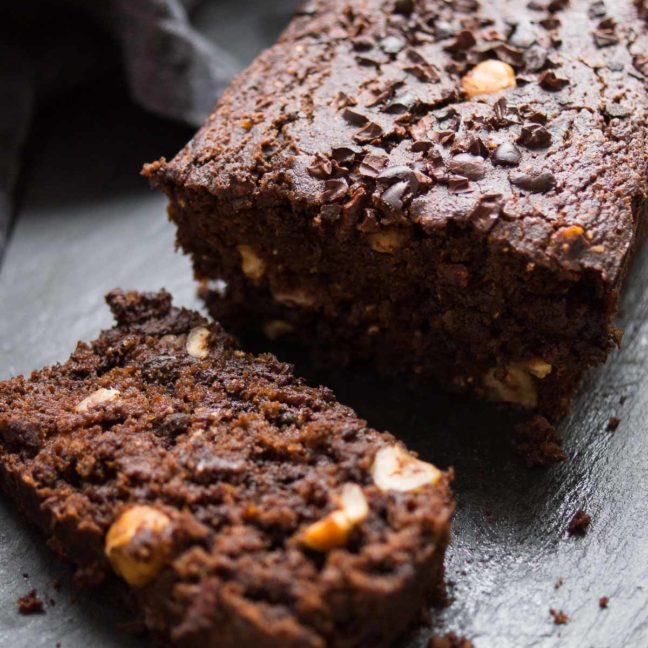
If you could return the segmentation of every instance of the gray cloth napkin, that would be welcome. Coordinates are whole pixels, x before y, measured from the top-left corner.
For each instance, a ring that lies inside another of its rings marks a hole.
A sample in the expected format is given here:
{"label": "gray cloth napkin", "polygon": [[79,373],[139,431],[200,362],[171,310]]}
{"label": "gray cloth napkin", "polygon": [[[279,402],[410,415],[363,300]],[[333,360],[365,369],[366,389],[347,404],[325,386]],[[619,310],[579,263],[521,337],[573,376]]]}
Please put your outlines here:
{"label": "gray cloth napkin", "polygon": [[108,69],[123,70],[132,98],[143,107],[162,116],[195,125],[201,123],[238,67],[234,58],[198,33],[189,22],[188,10],[200,0],[105,0],[97,2],[84,0],[18,0],[7,7],[0,29],[0,264],[10,229],[14,195],[20,168],[21,152],[37,107],[40,102]]}

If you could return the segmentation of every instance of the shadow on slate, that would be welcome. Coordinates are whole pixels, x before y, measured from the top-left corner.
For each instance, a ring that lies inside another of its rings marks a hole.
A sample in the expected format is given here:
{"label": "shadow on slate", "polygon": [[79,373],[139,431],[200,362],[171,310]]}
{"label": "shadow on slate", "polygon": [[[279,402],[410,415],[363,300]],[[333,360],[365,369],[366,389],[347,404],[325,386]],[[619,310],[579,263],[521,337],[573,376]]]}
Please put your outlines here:
{"label": "shadow on slate", "polygon": [[[569,463],[544,470],[527,470],[513,449],[509,433],[516,418],[493,407],[405,379],[381,378],[367,369],[314,371],[302,355],[276,346],[273,351],[297,364],[299,374],[333,387],[340,399],[353,407],[375,427],[390,430],[439,466],[455,466],[458,509],[446,565],[451,605],[432,614],[432,629],[424,629],[401,644],[412,648],[425,646],[430,632],[458,631],[474,641],[477,648],[576,646],[598,648],[648,645],[648,535],[644,529],[648,513],[648,346],[648,250],[638,260],[625,295],[620,323],[626,330],[623,349],[586,380],[571,417],[561,426]],[[111,322],[101,295],[112,287],[173,290],[180,305],[197,305],[188,261],[172,251],[174,230],[164,217],[164,199],[150,191],[137,175],[141,162],[173,153],[189,135],[188,131],[148,116],[128,103],[122,88],[103,84],[88,87],[42,117],[32,148],[21,215],[0,276],[0,379],[66,358],[79,338],[90,339]],[[114,630],[116,624],[130,619],[128,612],[110,603],[108,593],[79,590],[70,581],[70,569],[59,564],[7,501],[0,498],[0,645],[27,646],[143,646],[149,642]],[[42,615],[21,618],[14,601],[34,587],[57,602]],[[592,524],[585,538],[569,538],[566,525],[579,507],[592,514]],[[239,38],[246,23],[230,1],[212,9],[232,26],[231,38]],[[571,618],[566,626],[553,625],[549,607],[565,611]],[[621,424],[614,434],[606,429],[609,416],[621,417]],[[599,610],[598,598],[610,596],[609,610]],[[52,586],[59,577],[64,581],[60,593]]]}

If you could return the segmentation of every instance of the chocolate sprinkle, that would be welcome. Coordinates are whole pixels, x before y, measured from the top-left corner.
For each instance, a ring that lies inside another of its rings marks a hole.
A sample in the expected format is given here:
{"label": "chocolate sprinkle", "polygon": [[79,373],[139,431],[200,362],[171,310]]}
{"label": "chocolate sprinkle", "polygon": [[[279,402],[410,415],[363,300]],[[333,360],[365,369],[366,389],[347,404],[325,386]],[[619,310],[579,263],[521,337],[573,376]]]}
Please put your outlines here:
{"label": "chocolate sprinkle", "polygon": [[534,173],[515,174],[510,176],[510,182],[517,187],[532,193],[545,193],[551,190],[556,184],[556,179],[553,173],[544,171],[546,172]]}
{"label": "chocolate sprinkle", "polygon": [[493,155],[493,164],[505,166],[515,166],[519,164],[522,158],[522,154],[519,148],[512,143],[508,142],[499,145]]}
{"label": "chocolate sprinkle", "polygon": [[521,144],[532,149],[545,148],[551,145],[552,139],[551,135],[545,127],[536,123],[528,123],[523,126],[519,137],[517,141]]}
{"label": "chocolate sprinkle", "polygon": [[470,180],[479,180],[483,178],[485,174],[485,167],[484,160],[480,157],[466,153],[455,156],[448,163],[448,168],[454,173],[469,179]]}

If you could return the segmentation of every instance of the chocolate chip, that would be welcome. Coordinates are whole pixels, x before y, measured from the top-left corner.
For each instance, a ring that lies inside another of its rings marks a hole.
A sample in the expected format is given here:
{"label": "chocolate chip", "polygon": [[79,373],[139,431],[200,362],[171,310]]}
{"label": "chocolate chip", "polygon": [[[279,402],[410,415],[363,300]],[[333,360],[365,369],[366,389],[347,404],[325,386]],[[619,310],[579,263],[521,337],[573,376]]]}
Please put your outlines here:
{"label": "chocolate chip", "polygon": [[441,20],[435,20],[434,25],[434,35],[437,40],[443,40],[448,38],[452,36],[455,30],[453,29],[452,24],[447,21]]}
{"label": "chocolate chip", "polygon": [[418,102],[417,96],[410,92],[406,91],[396,96],[396,97],[385,106],[384,111],[391,114],[398,113],[405,113],[412,109]]}
{"label": "chocolate chip", "polygon": [[325,181],[325,190],[322,194],[322,202],[334,202],[344,197],[348,191],[348,182],[343,178],[336,178]]}
{"label": "chocolate chip", "polygon": [[449,190],[455,193],[459,193],[471,190],[470,189],[470,182],[466,177],[453,175],[448,177],[447,179]]}
{"label": "chocolate chip", "polygon": [[483,178],[485,174],[485,167],[484,160],[480,157],[466,153],[455,156],[448,163],[448,167],[454,174],[462,176],[471,180],[479,180]]}
{"label": "chocolate chip", "polygon": [[468,30],[462,30],[456,34],[452,41],[445,46],[444,45],[444,50],[451,52],[458,52],[465,51],[476,45],[476,40],[474,34]]}
{"label": "chocolate chip", "polygon": [[633,57],[633,64],[636,69],[644,76],[648,77],[648,54],[639,54]]}
{"label": "chocolate chip", "polygon": [[588,11],[588,14],[591,19],[600,18],[604,17],[607,12],[605,4],[602,0],[599,0],[592,3]]}
{"label": "chocolate chip", "polygon": [[445,145],[452,142],[456,135],[455,131],[451,130],[438,130],[433,133],[434,140],[441,144]]}
{"label": "chocolate chip", "polygon": [[480,231],[489,231],[493,226],[499,217],[502,206],[502,198],[501,194],[492,193],[483,195],[478,199],[477,203],[469,215],[469,219]]}
{"label": "chocolate chip", "polygon": [[497,55],[498,59],[515,67],[521,67],[525,61],[525,55],[523,50],[504,44],[502,44],[497,46],[494,50]]}
{"label": "chocolate chip", "polygon": [[505,166],[515,166],[519,164],[522,158],[522,154],[519,148],[515,144],[508,142],[500,144],[493,154],[493,164]]}
{"label": "chocolate chip", "polygon": [[369,120],[365,115],[354,109],[348,107],[343,110],[342,115],[345,120],[350,124],[356,126],[362,126]]}
{"label": "chocolate chip", "polygon": [[380,47],[385,53],[390,54],[397,54],[404,48],[406,44],[404,40],[396,36],[387,36],[380,41]]}
{"label": "chocolate chip", "polygon": [[368,154],[364,158],[359,167],[359,172],[363,177],[376,178],[387,163],[388,158],[385,156],[381,156],[372,154]]}
{"label": "chocolate chip", "polygon": [[542,73],[539,78],[539,83],[545,90],[559,90],[569,85],[570,83],[569,79],[557,76],[554,71],[549,70]]}
{"label": "chocolate chip", "polygon": [[549,172],[541,172],[537,173],[513,174],[508,178],[512,184],[526,191],[534,193],[545,193],[551,190],[556,184],[556,179],[553,173]]}
{"label": "chocolate chip", "polygon": [[383,131],[379,124],[369,121],[365,126],[354,135],[354,139],[359,142],[364,143],[369,142],[375,139],[379,138],[383,135]]}
{"label": "chocolate chip", "polygon": [[409,167],[405,165],[397,165],[386,168],[377,176],[377,180],[381,182],[390,182],[396,180],[405,181],[408,189],[413,193],[416,193],[421,182],[425,183],[429,182],[429,178]]}
{"label": "chocolate chip", "polygon": [[355,156],[362,152],[362,149],[358,147],[346,146],[342,146],[338,147],[332,147],[332,156],[334,160],[341,164],[351,164],[355,160]]}
{"label": "chocolate chip", "polygon": [[615,32],[606,30],[596,30],[593,35],[595,44],[600,49],[618,44],[620,41],[618,37]]}
{"label": "chocolate chip", "polygon": [[410,185],[408,181],[401,181],[386,189],[380,196],[380,201],[389,211],[398,211],[402,209],[403,205],[403,198],[409,189]]}
{"label": "chocolate chip", "polygon": [[333,167],[331,161],[327,159],[322,157],[318,157],[314,163],[310,165],[307,169],[311,176],[317,179],[325,179],[330,177],[332,173]]}
{"label": "chocolate chip", "polygon": [[467,152],[471,153],[471,154],[480,156],[483,158],[489,158],[489,151],[481,138],[477,136],[472,136],[469,140],[466,147]]}
{"label": "chocolate chip", "polygon": [[549,147],[552,141],[552,137],[548,130],[542,125],[535,123],[528,123],[523,126],[519,137],[517,141],[521,144],[531,149],[544,148]]}

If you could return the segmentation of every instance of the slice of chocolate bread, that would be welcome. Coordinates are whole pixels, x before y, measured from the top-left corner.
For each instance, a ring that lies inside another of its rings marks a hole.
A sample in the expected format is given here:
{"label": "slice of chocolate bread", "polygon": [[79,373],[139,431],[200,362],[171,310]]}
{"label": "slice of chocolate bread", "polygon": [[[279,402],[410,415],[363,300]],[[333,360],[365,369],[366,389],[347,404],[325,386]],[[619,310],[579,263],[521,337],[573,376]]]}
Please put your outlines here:
{"label": "slice of chocolate bread", "polygon": [[450,475],[410,455],[393,437],[372,430],[326,388],[309,388],[271,355],[252,356],[240,351],[220,326],[191,311],[172,307],[169,293],[142,294],[113,291],[107,298],[118,324],[90,344],[80,343],[68,362],[0,383],[0,472],[2,485],[26,515],[49,536],[49,545],[76,565],[81,582],[95,584],[119,575],[150,632],[179,646],[377,646],[386,644],[416,621],[421,609],[442,585],[443,557],[448,540],[453,505],[449,488]]}

